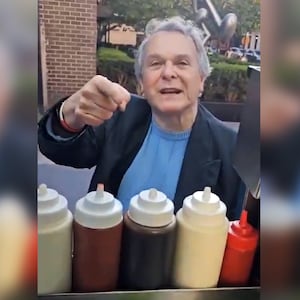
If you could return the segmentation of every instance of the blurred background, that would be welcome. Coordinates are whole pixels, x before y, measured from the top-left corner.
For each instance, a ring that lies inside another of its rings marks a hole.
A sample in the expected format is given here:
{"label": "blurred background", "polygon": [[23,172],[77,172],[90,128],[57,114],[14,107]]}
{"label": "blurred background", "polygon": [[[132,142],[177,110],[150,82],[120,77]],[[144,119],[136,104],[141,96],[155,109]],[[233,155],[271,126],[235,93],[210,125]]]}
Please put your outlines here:
{"label": "blurred background", "polygon": [[[262,295],[274,299],[299,299],[300,271],[300,111],[300,1],[294,0],[228,1],[216,1],[216,5],[223,15],[229,11],[242,14],[244,27],[238,27],[234,37],[228,45],[216,44],[211,37],[207,44],[207,50],[215,69],[208,84],[204,101],[209,104],[213,102],[241,105],[245,99],[246,92],[247,64],[261,65],[260,121],[261,147],[261,276]],[[34,259],[36,199],[37,167],[36,123],[38,118],[57,98],[71,91],[66,85],[74,89],[95,72],[107,74],[114,65],[117,57],[122,58],[122,69],[113,74],[117,80],[138,93],[131,73],[126,71],[127,64],[131,64],[145,20],[135,29],[135,44],[124,47],[115,44],[113,35],[107,33],[108,26],[112,26],[125,8],[121,6],[122,1],[95,1],[90,18],[95,18],[96,30],[86,29],[85,33],[74,32],[74,38],[85,39],[85,34],[91,34],[95,40],[89,51],[95,53],[95,57],[87,63],[91,69],[85,67],[87,50],[79,54],[77,66],[71,66],[66,58],[60,57],[66,65],[61,71],[57,82],[48,69],[46,82],[40,67],[45,63],[43,53],[37,51],[47,45],[48,38],[40,40],[38,49],[38,37],[45,37],[38,30],[44,30],[45,24],[38,25],[38,1],[20,1],[12,0],[0,2],[0,165],[0,299],[5,299],[10,294],[34,291],[34,279],[35,263]],[[126,9],[130,13],[126,21],[126,28],[115,26],[115,35],[119,31],[132,32],[135,10],[126,5]],[[187,1],[182,1],[179,7],[183,14],[194,16],[192,6],[187,6]],[[98,11],[97,7],[109,4],[121,10],[112,15],[112,11],[107,8]],[[239,113],[233,113],[223,117],[235,122],[239,120]],[[143,12],[151,11],[150,3],[143,8]],[[41,88],[48,83],[47,94]],[[52,67],[59,62],[53,57]],[[225,108],[221,108],[219,113],[224,114]]]}
{"label": "blurred background", "polygon": [[36,220],[36,152],[37,88],[37,5],[36,1],[13,1],[1,1],[0,6],[0,132],[0,299],[13,299],[28,296],[35,291],[36,263]]}
{"label": "blurred background", "polygon": [[300,236],[300,123],[300,26],[299,20],[300,2],[292,0],[277,0],[273,1],[261,0],[261,13],[262,17],[261,30],[262,37],[261,48],[262,58],[261,87],[261,174],[262,178],[261,203],[261,283],[264,288],[263,295],[277,299],[298,299],[300,295],[299,289],[300,285],[300,278],[299,274],[300,266],[299,254]]}

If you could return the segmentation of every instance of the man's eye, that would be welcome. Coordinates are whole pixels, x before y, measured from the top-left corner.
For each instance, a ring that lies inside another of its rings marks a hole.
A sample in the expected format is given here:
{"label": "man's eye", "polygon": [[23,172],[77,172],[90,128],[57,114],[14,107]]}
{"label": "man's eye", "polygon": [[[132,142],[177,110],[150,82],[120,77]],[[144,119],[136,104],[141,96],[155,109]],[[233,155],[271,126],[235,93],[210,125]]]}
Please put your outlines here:
{"label": "man's eye", "polygon": [[154,61],[150,63],[150,66],[159,66],[160,64],[160,62],[158,61]]}
{"label": "man's eye", "polygon": [[179,61],[178,64],[182,66],[184,66],[188,65],[188,62],[183,60],[184,61]]}

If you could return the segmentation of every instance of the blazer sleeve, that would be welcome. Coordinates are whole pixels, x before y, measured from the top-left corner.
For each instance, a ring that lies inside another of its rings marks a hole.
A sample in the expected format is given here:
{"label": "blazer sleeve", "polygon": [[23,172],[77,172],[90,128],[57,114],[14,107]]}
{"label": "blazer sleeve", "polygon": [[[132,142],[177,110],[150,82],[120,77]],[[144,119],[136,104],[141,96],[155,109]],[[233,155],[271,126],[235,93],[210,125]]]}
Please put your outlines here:
{"label": "blazer sleeve", "polygon": [[53,106],[41,119],[38,124],[38,143],[41,153],[57,164],[78,168],[91,168],[96,165],[99,158],[105,142],[106,130],[106,125],[101,125],[97,127],[86,126],[79,134],[71,134],[67,137],[62,137],[54,133],[53,126],[54,122],[58,123],[57,110],[62,101]]}

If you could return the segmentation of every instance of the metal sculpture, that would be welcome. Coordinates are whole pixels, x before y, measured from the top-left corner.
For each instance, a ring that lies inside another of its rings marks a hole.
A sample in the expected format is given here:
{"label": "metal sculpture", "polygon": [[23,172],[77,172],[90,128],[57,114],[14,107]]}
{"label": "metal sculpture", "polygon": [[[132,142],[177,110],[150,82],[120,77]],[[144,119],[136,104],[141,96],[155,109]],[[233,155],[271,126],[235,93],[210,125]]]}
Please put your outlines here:
{"label": "metal sculpture", "polygon": [[227,13],[222,20],[220,16],[214,5],[211,0],[192,0],[193,9],[195,14],[195,21],[198,26],[202,29],[203,33],[203,39],[204,45],[212,35],[217,36],[222,43],[226,43],[230,41],[235,32],[237,24],[237,16],[233,13]]}

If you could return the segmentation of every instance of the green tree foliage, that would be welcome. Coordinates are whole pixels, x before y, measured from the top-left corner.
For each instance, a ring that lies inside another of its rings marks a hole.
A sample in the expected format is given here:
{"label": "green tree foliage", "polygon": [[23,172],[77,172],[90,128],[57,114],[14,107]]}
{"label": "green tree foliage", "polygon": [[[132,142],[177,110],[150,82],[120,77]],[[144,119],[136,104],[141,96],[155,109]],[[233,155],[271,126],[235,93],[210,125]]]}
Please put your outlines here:
{"label": "green tree foliage", "polygon": [[[128,1],[118,0],[106,0],[106,5],[110,7],[113,13],[110,19],[110,23],[124,23],[132,26],[137,30],[144,30],[145,26],[150,19],[155,18],[161,18],[179,15],[188,19],[194,19],[194,14],[192,6],[192,0],[132,0]],[[211,0],[222,18],[228,13],[232,12],[236,14],[238,18],[237,34],[240,38],[247,32],[255,31],[260,29],[260,1],[256,0]]]}
{"label": "green tree foliage", "polygon": [[231,12],[236,14],[238,19],[237,33],[240,37],[248,32],[259,31],[260,27],[260,1],[254,0],[212,0],[221,16],[222,17]]}
{"label": "green tree foliage", "polygon": [[133,26],[137,30],[143,30],[148,21],[153,18],[163,18],[172,16],[176,15],[180,15],[187,18],[193,18],[192,4],[191,0],[132,0],[128,1],[118,0],[110,0],[105,3],[113,10],[113,15],[110,22],[126,23],[125,24]]}

